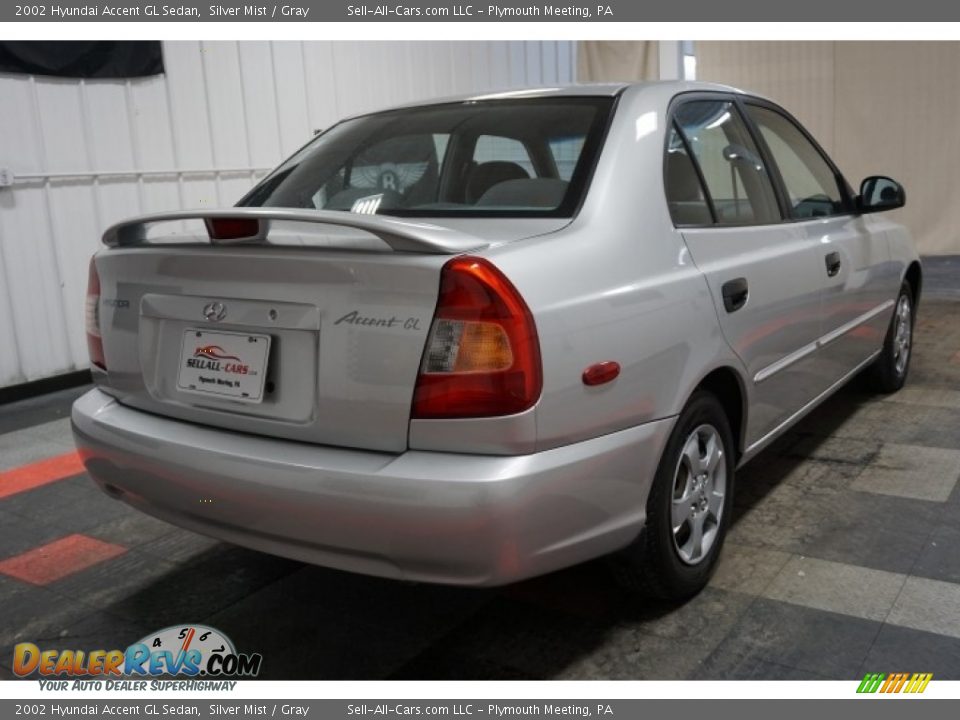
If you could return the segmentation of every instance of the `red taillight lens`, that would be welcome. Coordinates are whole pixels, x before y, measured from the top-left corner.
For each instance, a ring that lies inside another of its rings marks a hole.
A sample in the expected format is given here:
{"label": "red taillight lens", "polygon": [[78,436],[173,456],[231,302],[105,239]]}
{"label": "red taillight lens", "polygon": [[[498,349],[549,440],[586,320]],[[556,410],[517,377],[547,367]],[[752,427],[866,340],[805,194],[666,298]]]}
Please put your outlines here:
{"label": "red taillight lens", "polygon": [[90,360],[92,364],[106,371],[105,357],[100,328],[100,282],[94,260],[92,257],[89,265],[88,282],[85,307],[85,320],[87,341]]}
{"label": "red taillight lens", "polygon": [[512,283],[490,262],[477,257],[462,257],[449,261],[442,270],[438,302],[415,390],[412,414],[414,418],[454,418],[499,416],[521,412],[533,406],[539,398],[542,387],[542,370],[538,339],[533,318],[528,307]]}

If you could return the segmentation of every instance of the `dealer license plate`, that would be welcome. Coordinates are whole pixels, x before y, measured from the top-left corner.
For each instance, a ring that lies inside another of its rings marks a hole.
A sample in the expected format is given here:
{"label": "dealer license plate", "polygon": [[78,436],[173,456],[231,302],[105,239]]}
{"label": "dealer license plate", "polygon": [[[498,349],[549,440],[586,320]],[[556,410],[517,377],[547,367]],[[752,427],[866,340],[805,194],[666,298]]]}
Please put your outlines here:
{"label": "dealer license plate", "polygon": [[196,329],[187,329],[183,334],[178,375],[178,389],[183,392],[224,397],[242,402],[257,403],[262,402],[271,338],[267,335],[254,335],[242,333],[218,332]]}

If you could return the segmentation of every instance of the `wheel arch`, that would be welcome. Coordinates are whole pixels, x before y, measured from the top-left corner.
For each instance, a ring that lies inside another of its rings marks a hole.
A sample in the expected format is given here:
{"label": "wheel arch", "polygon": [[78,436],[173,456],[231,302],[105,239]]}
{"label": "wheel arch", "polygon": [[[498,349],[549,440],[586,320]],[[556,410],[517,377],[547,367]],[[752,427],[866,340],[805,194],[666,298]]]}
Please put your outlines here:
{"label": "wheel arch", "polygon": [[910,284],[913,297],[913,303],[915,308],[919,306],[919,302],[922,289],[922,268],[919,261],[915,260],[907,267],[903,280]]}
{"label": "wheel arch", "polygon": [[733,366],[725,365],[713,369],[702,378],[693,390],[707,390],[717,397],[724,409],[734,436],[734,443],[738,459],[742,455],[746,430],[747,414],[747,396],[744,381],[741,375]]}

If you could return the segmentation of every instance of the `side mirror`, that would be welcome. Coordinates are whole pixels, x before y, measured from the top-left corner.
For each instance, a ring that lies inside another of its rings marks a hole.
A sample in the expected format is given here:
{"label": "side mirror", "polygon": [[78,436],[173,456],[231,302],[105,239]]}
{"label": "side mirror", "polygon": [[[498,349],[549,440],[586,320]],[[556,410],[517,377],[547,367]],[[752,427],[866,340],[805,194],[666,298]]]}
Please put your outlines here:
{"label": "side mirror", "polygon": [[857,209],[862,213],[869,213],[889,210],[904,207],[906,199],[904,189],[899,183],[889,177],[881,176],[870,176],[861,183],[859,196],[857,198]]}

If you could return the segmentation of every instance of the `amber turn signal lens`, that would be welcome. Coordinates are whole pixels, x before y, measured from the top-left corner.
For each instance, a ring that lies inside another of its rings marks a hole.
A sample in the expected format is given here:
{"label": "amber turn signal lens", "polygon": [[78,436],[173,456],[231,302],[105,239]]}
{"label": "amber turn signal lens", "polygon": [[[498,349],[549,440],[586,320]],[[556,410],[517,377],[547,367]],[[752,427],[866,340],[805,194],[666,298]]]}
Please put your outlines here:
{"label": "amber turn signal lens", "polygon": [[482,322],[465,322],[454,367],[454,372],[486,372],[509,369],[513,363],[513,357],[509,341],[503,328],[497,324]]}

